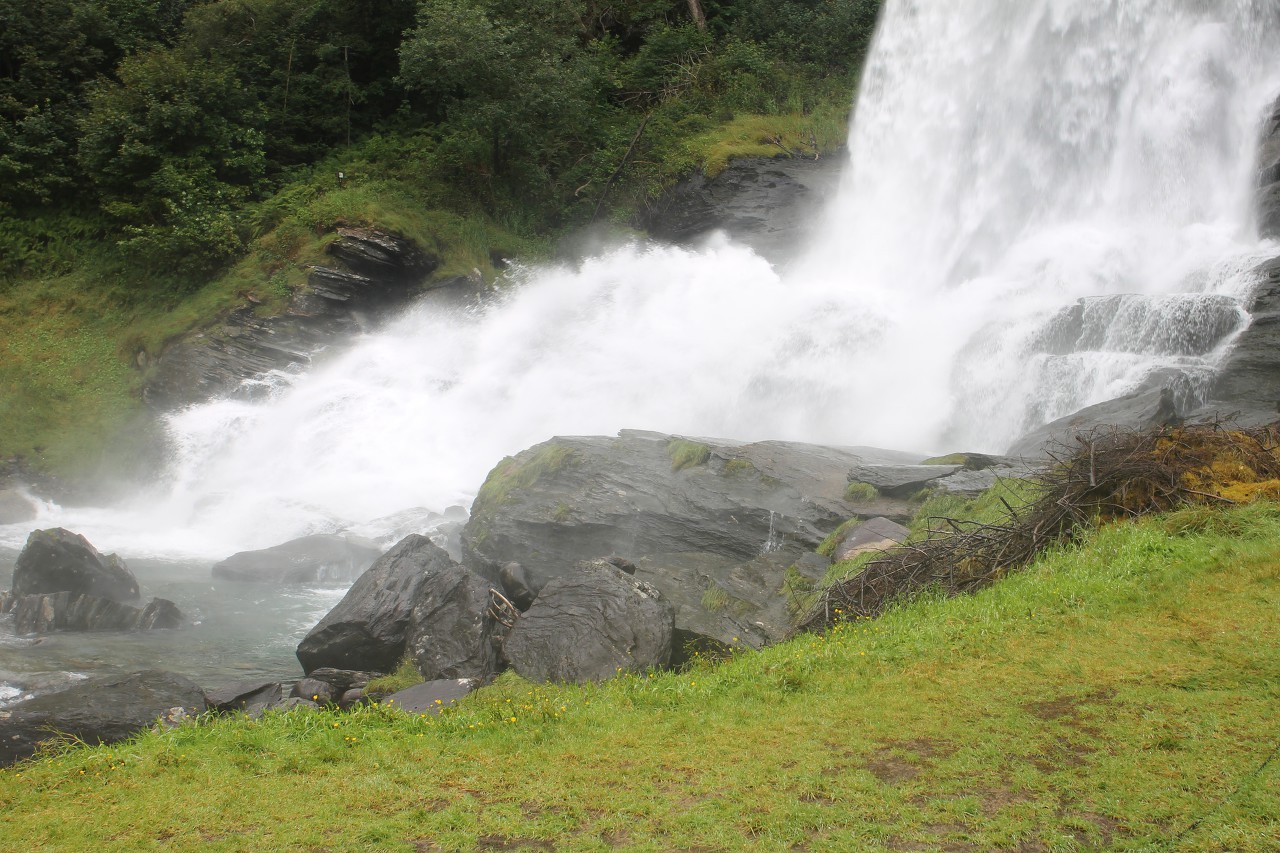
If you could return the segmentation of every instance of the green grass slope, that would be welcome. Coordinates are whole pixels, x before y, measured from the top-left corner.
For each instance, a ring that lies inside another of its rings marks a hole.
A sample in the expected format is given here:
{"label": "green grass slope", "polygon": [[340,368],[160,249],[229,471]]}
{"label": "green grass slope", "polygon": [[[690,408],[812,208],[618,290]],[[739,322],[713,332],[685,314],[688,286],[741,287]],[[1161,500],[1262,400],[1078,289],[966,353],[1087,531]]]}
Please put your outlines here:
{"label": "green grass slope", "polygon": [[1102,529],[1081,546],[1045,555],[1031,569],[970,598],[916,600],[873,622],[846,623],[833,631],[690,669],[584,687],[536,686],[508,676],[439,717],[412,716],[380,706],[353,713],[293,712],[257,720],[210,720],[112,747],[74,748],[0,773],[4,849],[415,850],[528,849],[587,850],[1196,850],[1268,851],[1280,848],[1280,619],[1280,506],[1262,503],[1220,512],[1197,508]]}

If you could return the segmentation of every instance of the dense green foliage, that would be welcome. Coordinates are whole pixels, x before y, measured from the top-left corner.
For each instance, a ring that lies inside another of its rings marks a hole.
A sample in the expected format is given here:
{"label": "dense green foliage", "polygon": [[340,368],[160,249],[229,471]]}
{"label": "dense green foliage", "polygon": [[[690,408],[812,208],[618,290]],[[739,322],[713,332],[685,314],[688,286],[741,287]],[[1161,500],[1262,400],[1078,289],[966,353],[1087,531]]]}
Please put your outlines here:
{"label": "dense green foliage", "polygon": [[[845,100],[875,24],[879,0],[689,3],[685,0],[626,0],[616,5],[567,4],[538,0],[142,0],[54,0],[37,14],[18,0],[0,0],[0,216],[23,223],[0,229],[5,274],[31,273],[39,249],[68,230],[118,243],[133,268],[180,273],[189,288],[242,253],[257,231],[252,206],[336,157],[374,143],[374,168],[435,194],[433,205],[480,211],[540,232],[593,218],[618,172],[625,171],[633,189],[654,178],[653,163],[672,160],[669,144],[741,113],[810,112],[834,91],[822,81],[833,79]],[[392,150],[412,163],[385,160]]]}

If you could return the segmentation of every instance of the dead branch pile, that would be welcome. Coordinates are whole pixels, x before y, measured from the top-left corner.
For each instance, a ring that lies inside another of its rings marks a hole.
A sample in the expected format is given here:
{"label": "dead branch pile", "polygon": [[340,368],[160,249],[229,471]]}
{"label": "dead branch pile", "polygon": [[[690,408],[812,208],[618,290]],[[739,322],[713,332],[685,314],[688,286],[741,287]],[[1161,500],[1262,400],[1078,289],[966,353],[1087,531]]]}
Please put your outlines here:
{"label": "dead branch pile", "polygon": [[796,630],[818,631],[837,621],[878,616],[893,600],[932,587],[952,596],[976,590],[1030,564],[1047,546],[1075,540],[1091,528],[1110,521],[1202,503],[1226,505],[1247,502],[1261,497],[1280,498],[1280,421],[1265,427],[1242,429],[1211,423],[1138,431],[1105,428],[1077,438],[1077,446],[1056,451],[1041,477],[1036,498],[1018,509],[1005,502],[1008,518],[996,525],[942,518],[930,521],[940,526],[924,540],[899,546],[866,564],[857,574],[829,586]]}

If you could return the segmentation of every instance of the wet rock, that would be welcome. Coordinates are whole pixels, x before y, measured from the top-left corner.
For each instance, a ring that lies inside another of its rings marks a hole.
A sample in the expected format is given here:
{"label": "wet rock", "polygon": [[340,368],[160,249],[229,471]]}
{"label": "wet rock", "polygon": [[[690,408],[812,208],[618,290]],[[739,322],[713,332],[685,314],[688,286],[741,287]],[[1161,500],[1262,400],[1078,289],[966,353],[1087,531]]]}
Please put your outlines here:
{"label": "wet rock", "polygon": [[421,584],[431,575],[454,565],[446,553],[425,537],[415,534],[407,537],[376,561],[352,586],[345,596],[306,636],[298,646],[297,655],[306,673],[321,667],[388,672],[393,671],[404,652],[406,640]]}
{"label": "wet rock", "polygon": [[480,686],[481,682],[474,679],[444,679],[425,682],[394,693],[382,700],[383,704],[401,709],[412,714],[439,714],[441,710],[467,695]]}
{"label": "wet rock", "polygon": [[204,691],[207,704],[212,710],[224,713],[241,712],[254,716],[269,708],[278,705],[283,698],[283,685],[277,681],[252,680],[239,682]]}
{"label": "wet rock", "polygon": [[1101,427],[1114,427],[1139,430],[1182,423],[1183,415],[1177,404],[1175,391],[1168,387],[1159,386],[1138,391],[1120,398],[1091,406],[1038,428],[1019,438],[1009,449],[1008,455],[1030,459],[1042,459],[1055,449],[1073,447],[1076,437]]}
{"label": "wet rock", "polygon": [[339,237],[326,247],[327,253],[342,262],[351,270],[376,279],[414,283],[427,276],[439,266],[439,259],[425,252],[412,241],[404,237],[376,229],[340,226],[335,229]]}
{"label": "wet rock", "polygon": [[360,576],[383,552],[375,542],[351,536],[318,534],[299,538],[270,548],[238,553],[215,565],[211,571],[213,577],[219,579],[260,583],[283,584],[346,583]]}
{"label": "wet rock", "polygon": [[66,592],[97,597],[117,602],[136,601],[139,597],[138,582],[123,561],[115,555],[101,555],[84,537],[61,528],[32,531],[15,565],[11,592],[16,599],[32,595]]}
{"label": "wet rock", "polygon": [[519,610],[524,611],[531,606],[541,588],[542,584],[535,581],[519,562],[508,562],[501,567],[499,574],[500,584],[505,595]]}
{"label": "wet rock", "polygon": [[198,685],[182,676],[162,671],[152,670],[128,675],[94,679],[56,693],[40,696],[15,705],[7,711],[7,718],[0,718],[0,767],[33,755],[39,742],[53,737],[50,732],[58,732],[94,744],[120,741],[154,725],[160,718],[174,722],[206,711],[205,697]]}
{"label": "wet rock", "polygon": [[686,440],[656,433],[623,431],[618,438],[588,437],[557,438],[501,462],[482,488],[464,532],[464,563],[484,576],[492,576],[507,562],[517,561],[538,584],[575,573],[576,564],[608,554],[625,554],[636,566],[635,578],[652,584],[675,609],[677,629],[687,636],[759,646],[786,636],[790,629],[785,583],[787,569],[859,510],[844,497],[848,471],[856,465],[919,462],[922,457],[860,448],[834,448],[786,442],[743,443],[719,440]]}
{"label": "wet rock", "polygon": [[[438,262],[406,238],[379,230],[341,228],[330,252],[338,266],[312,268],[306,287],[294,294],[282,315],[260,317],[250,303],[225,316],[220,326],[190,335],[166,347],[147,376],[143,391],[144,399],[155,408],[166,409],[227,395],[249,397],[268,391],[269,385],[253,381],[273,371],[291,371],[309,365],[313,353],[331,343],[353,336],[394,306],[401,304]],[[342,262],[355,263],[355,267],[343,268]]]}
{"label": "wet rock", "polygon": [[880,494],[895,498],[909,498],[928,486],[960,469],[958,465],[859,465],[851,466],[846,478],[851,483],[864,483],[875,487]]}
{"label": "wet rock", "polygon": [[793,257],[811,228],[813,220],[835,188],[846,157],[839,153],[816,160],[799,157],[759,157],[735,159],[716,177],[708,179],[701,173],[693,174],[662,195],[642,215],[641,224],[655,239],[684,243],[695,241],[717,230],[723,230],[738,241],[749,245],[769,260],[782,261]]}
{"label": "wet rock", "polygon": [[639,671],[667,666],[671,659],[675,612],[652,587],[628,575],[601,559],[579,565],[572,575],[555,578],[546,585],[531,608],[520,616],[504,641],[504,651],[514,671],[530,681],[578,683],[608,679],[623,671]]}
{"label": "wet rock", "polygon": [[33,520],[37,517],[37,508],[35,504],[19,491],[14,489],[0,489],[0,525],[16,524]]}
{"label": "wet rock", "polygon": [[1250,306],[1253,322],[1238,338],[1215,380],[1209,395],[1210,401],[1189,416],[1193,419],[1215,416],[1232,416],[1245,426],[1261,425],[1275,420],[1280,409],[1280,257],[1258,266],[1255,271],[1259,283]]}
{"label": "wet rock", "polygon": [[173,602],[163,599],[153,599],[144,609],[92,595],[59,592],[51,594],[22,596],[16,599],[12,607],[15,633],[22,635],[49,633],[59,631],[77,631],[81,632],[171,629],[182,627],[185,621],[181,612]]}
{"label": "wet rock", "polygon": [[406,650],[413,657],[417,671],[428,681],[442,679],[489,679],[498,671],[498,662],[493,639],[497,623],[488,614],[491,583],[459,565],[451,565],[434,572],[420,585],[407,637]]}
{"label": "wet rock", "polygon": [[328,683],[319,679],[303,678],[294,685],[290,694],[291,698],[302,698],[321,705],[327,704],[333,701],[335,694],[334,688]]}
{"label": "wet rock", "polygon": [[907,528],[888,519],[881,517],[866,520],[847,532],[839,541],[833,555],[833,560],[837,562],[848,560],[870,551],[883,551],[903,542],[908,538],[910,532]]}

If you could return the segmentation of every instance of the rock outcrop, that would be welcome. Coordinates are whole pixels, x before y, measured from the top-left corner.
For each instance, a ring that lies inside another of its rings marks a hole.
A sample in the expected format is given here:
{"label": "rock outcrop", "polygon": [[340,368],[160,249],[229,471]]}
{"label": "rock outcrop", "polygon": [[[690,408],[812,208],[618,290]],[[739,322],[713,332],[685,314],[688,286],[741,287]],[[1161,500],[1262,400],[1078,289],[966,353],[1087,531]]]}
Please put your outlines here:
{"label": "rock outcrop", "polygon": [[409,292],[436,268],[438,260],[404,237],[375,229],[338,227],[338,238],[326,247],[336,265],[311,269],[308,286],[294,294],[283,315],[259,317],[253,305],[246,305],[227,316],[219,327],[183,339],[164,349],[144,385],[143,398],[156,408],[167,409],[233,393],[252,395],[255,387],[244,382],[272,371],[285,371],[309,364],[312,354],[323,346],[356,333],[387,307],[403,303]]}
{"label": "rock outcrop", "polygon": [[847,530],[837,542],[833,554],[833,561],[838,562],[852,559],[864,553],[887,550],[905,541],[910,532],[907,528],[883,517],[870,519]]}
{"label": "rock outcrop", "polygon": [[279,705],[284,697],[283,683],[276,681],[249,680],[232,683],[204,691],[206,702],[209,709],[222,713],[240,712],[252,716],[257,716],[267,709]]}
{"label": "rock outcrop", "polygon": [[712,179],[698,172],[677,184],[651,205],[641,217],[641,225],[656,239],[685,243],[695,241],[719,229],[773,261],[788,261],[802,245],[816,216],[836,186],[846,158],[842,153],[816,159],[797,157],[757,157],[736,159]]}
{"label": "rock outcrop", "polygon": [[1184,419],[1173,392],[1169,387],[1158,385],[1126,396],[1087,407],[1072,414],[1044,425],[1022,436],[1008,450],[1009,455],[1031,459],[1044,458],[1056,449],[1069,448],[1076,437],[1101,427],[1114,427],[1139,430],[1181,423]]}
{"label": "rock outcrop", "polygon": [[358,577],[381,556],[382,550],[376,543],[356,537],[317,533],[265,549],[237,553],[212,567],[211,574],[216,579],[275,584],[349,583]]}
{"label": "rock outcrop", "polygon": [[425,682],[394,693],[382,700],[383,704],[413,714],[422,714],[429,713],[438,715],[442,710],[470,693],[480,686],[481,682],[474,679],[444,679]]}
{"label": "rock outcrop", "polygon": [[1251,304],[1252,323],[1237,339],[1230,354],[1215,380],[1210,393],[1210,402],[1192,414],[1193,418],[1218,415],[1232,416],[1242,424],[1251,426],[1264,424],[1275,420],[1280,409],[1280,257],[1259,266],[1256,270],[1259,282]]}
{"label": "rock outcrop", "polygon": [[527,612],[520,615],[502,645],[513,670],[530,681],[579,683],[609,679],[619,673],[666,667],[671,659],[675,612],[651,586],[630,576],[603,559],[578,565],[573,573],[550,580]]}
{"label": "rock outcrop", "polygon": [[[483,485],[463,534],[465,565],[490,578],[509,562],[519,562],[529,587],[545,595],[551,579],[573,576],[579,563],[614,553],[637,565],[636,578],[652,585],[674,607],[678,646],[698,637],[758,646],[783,638],[790,629],[788,572],[806,575],[809,585],[821,579],[825,567],[800,559],[813,551],[832,530],[851,517],[883,515],[879,510],[864,515],[845,495],[850,470],[859,465],[918,463],[922,457],[863,448],[833,448],[786,442],[739,443],[681,439],[656,433],[625,431],[617,438],[593,437],[556,438],[499,463]],[[879,509],[883,500],[868,501]]]}
{"label": "rock outcrop", "polygon": [[40,742],[55,737],[54,732],[93,744],[119,742],[155,724],[173,724],[206,711],[206,700],[199,686],[182,676],[162,671],[151,670],[128,675],[94,679],[56,693],[35,697],[0,713],[0,766],[6,766],[32,755]]}
{"label": "rock outcrop", "polygon": [[305,672],[310,673],[320,667],[391,672],[403,656],[415,606],[419,603],[419,589],[428,578],[455,565],[445,552],[425,537],[414,534],[408,536],[375,562],[353,585],[344,597],[305,637],[297,648],[297,655]]}
{"label": "rock outcrop", "polygon": [[11,592],[15,600],[26,596],[64,592],[93,596],[117,602],[137,601],[140,596],[138,582],[123,561],[115,555],[101,555],[84,537],[61,528],[32,531],[15,565]]}

